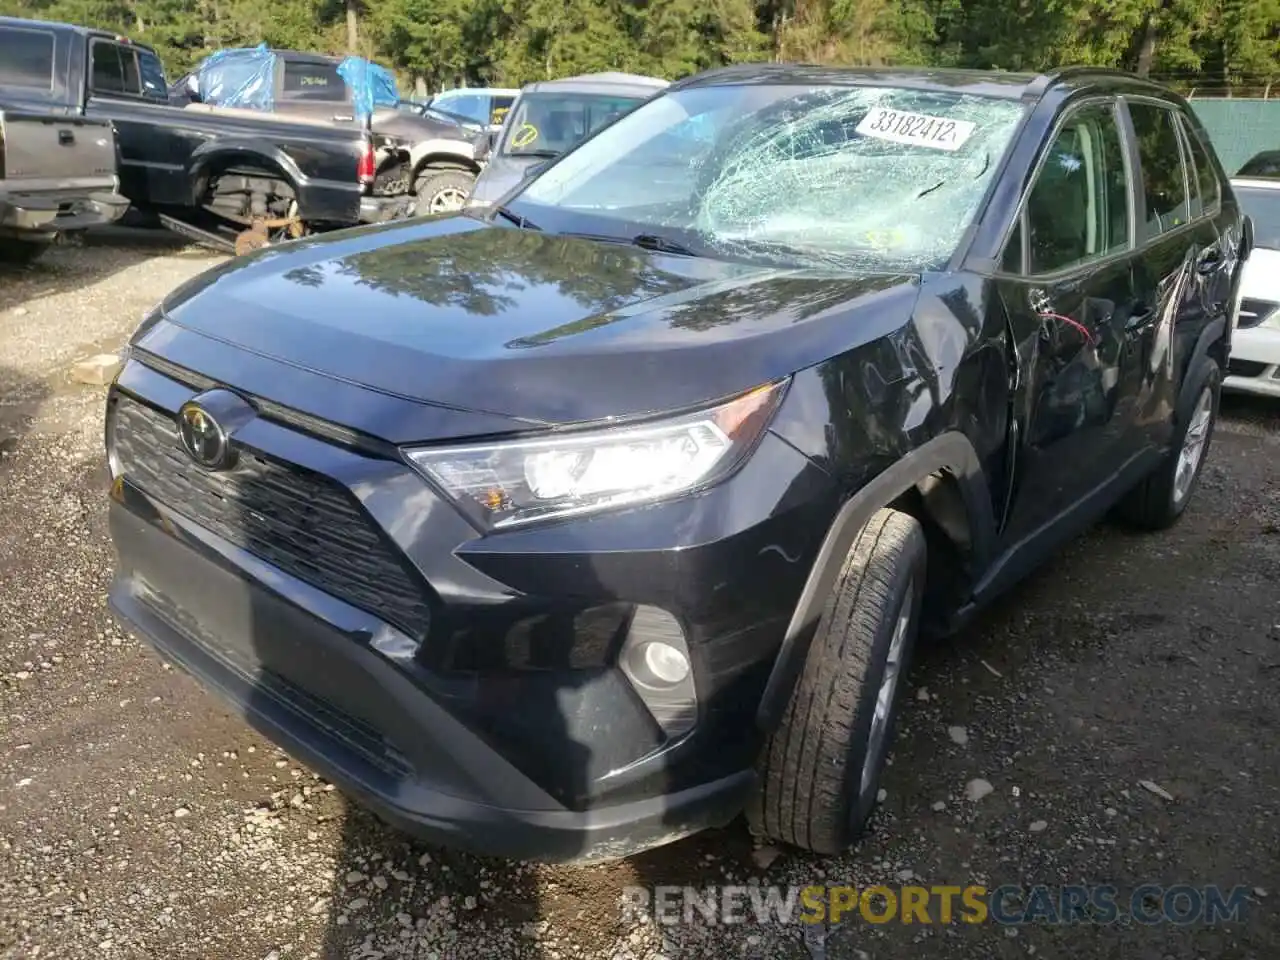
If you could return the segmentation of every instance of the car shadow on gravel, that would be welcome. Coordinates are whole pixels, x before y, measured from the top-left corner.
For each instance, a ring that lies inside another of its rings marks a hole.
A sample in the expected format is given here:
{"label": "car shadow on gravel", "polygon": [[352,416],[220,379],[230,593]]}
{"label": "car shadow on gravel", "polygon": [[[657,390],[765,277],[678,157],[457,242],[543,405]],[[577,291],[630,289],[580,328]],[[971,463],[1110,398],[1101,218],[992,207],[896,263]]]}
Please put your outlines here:
{"label": "car shadow on gravel", "polygon": [[25,373],[0,364],[0,468],[15,454],[32,425],[41,405],[50,394],[50,387],[45,381],[33,379]]}
{"label": "car shadow on gravel", "polygon": [[166,230],[117,227],[112,226],[85,232],[76,236],[61,237],[33,264],[22,266],[0,261],[0,312],[19,307],[53,293],[64,292],[69,286],[88,287],[140,262],[156,257],[179,258],[188,255],[194,258],[207,258],[211,252],[190,245],[188,241]]}

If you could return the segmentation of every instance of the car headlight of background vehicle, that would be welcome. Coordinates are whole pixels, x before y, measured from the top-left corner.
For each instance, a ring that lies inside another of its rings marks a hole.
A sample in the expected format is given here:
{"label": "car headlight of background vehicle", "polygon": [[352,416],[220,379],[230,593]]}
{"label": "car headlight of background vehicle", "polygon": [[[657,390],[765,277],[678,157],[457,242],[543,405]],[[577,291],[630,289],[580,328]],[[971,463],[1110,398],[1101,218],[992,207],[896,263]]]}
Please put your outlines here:
{"label": "car headlight of background vehicle", "polygon": [[727,476],[746,458],[762,434],[785,391],[786,380],[762,386],[718,405],[670,418],[621,427],[568,432],[555,436],[455,447],[422,448],[405,451],[409,459],[485,527],[496,529],[650,502],[703,488]]}

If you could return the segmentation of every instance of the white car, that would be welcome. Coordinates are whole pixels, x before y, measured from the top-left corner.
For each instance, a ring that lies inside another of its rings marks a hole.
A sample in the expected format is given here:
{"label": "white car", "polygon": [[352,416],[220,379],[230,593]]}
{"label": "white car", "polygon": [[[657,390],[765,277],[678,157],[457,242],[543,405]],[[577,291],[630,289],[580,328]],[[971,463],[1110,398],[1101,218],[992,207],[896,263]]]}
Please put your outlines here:
{"label": "white car", "polygon": [[1280,398],[1280,179],[1232,178],[1233,189],[1246,214],[1252,218],[1255,232],[1255,246],[1245,266],[1241,283],[1239,312],[1224,389]]}

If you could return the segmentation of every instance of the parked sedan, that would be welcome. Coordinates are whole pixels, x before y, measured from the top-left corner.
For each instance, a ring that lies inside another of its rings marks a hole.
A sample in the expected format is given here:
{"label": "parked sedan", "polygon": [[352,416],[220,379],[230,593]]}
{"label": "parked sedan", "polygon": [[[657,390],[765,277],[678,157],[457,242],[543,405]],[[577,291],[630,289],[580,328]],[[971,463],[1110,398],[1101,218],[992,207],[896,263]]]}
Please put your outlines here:
{"label": "parked sedan", "polygon": [[1247,215],[1251,217],[1255,233],[1255,250],[1243,274],[1237,324],[1233,339],[1233,348],[1223,389],[1280,398],[1280,179],[1238,178],[1232,180],[1234,191]]}
{"label": "parked sedan", "polygon": [[[874,807],[917,634],[952,632],[1106,512],[1147,531],[1171,526],[1191,504],[1213,434],[1240,264],[1250,255],[1246,222],[1204,130],[1182,97],[1134,75],[1091,69],[1029,74],[751,64],[678,81],[556,160],[498,206],[310,239],[225,264],[177,290],[142,322],[106,405],[111,534],[119,557],[109,603],[130,629],[196,676],[297,757],[401,826],[437,842],[517,858],[605,860],[746,815],[758,835],[827,855],[857,839]],[[670,144],[684,144],[688,162],[670,164]]]}

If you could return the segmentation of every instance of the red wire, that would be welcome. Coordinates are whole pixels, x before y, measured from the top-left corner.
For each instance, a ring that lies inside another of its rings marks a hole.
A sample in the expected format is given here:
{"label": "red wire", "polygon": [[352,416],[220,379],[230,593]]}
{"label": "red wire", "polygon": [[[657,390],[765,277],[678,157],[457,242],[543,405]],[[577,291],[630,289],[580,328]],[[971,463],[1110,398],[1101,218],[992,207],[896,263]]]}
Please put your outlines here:
{"label": "red wire", "polygon": [[1086,327],[1077,321],[1069,317],[1060,314],[1049,312],[1043,312],[1038,315],[1043,318],[1054,319],[1066,323],[1078,332],[1092,345],[1095,341],[1093,335]]}

